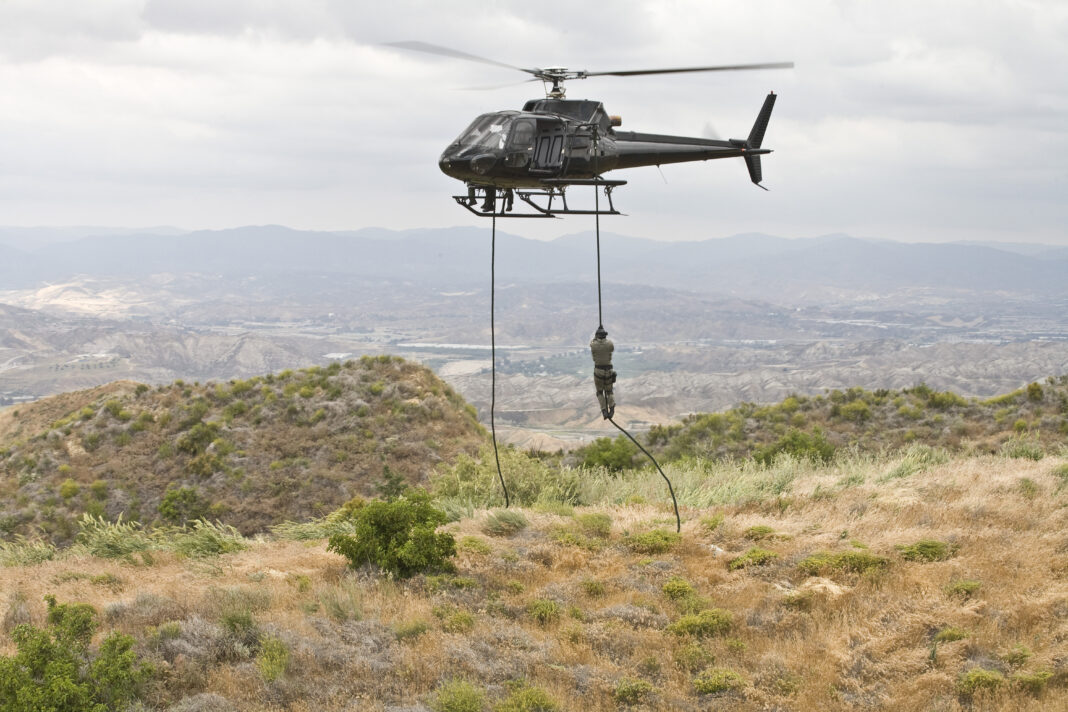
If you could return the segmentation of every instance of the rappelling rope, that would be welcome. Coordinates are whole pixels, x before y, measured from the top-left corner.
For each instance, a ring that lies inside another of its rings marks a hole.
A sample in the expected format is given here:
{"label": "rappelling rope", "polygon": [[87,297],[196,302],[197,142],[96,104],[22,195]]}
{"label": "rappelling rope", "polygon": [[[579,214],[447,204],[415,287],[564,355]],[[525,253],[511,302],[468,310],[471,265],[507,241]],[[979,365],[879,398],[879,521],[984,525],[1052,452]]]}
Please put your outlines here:
{"label": "rappelling rope", "polygon": [[[495,428],[495,388],[496,384],[495,361],[495,246],[496,224],[496,200],[494,199],[493,208],[491,245],[491,371],[492,375],[491,382],[491,432],[497,471],[505,499],[505,509],[510,506],[509,494],[501,470]],[[495,199],[496,197],[496,188],[493,188]]]}
{"label": "rappelling rope", "polygon": [[[681,532],[681,519],[676,498],[672,484],[655,459],[629,432],[617,423],[609,416],[609,421],[648,457],[667,484],[672,498],[677,527],[677,532]],[[595,215],[597,262],[597,281],[598,303],[599,326],[603,328],[601,269],[600,235],[599,222],[599,186],[595,186]]]}

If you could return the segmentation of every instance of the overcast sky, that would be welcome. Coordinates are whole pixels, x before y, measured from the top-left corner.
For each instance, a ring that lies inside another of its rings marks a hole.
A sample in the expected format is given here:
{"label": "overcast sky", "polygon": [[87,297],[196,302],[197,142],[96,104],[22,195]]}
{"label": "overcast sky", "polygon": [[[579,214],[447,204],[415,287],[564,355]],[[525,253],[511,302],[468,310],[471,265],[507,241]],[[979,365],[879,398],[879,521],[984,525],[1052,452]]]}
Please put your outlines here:
{"label": "overcast sky", "polygon": [[[1068,243],[1068,3],[1063,0],[721,1],[502,2],[313,0],[0,0],[0,225],[172,225],[192,229],[275,223],[309,229],[408,228],[480,224],[448,198],[463,187],[437,170],[439,152],[479,113],[514,107],[542,94],[538,82],[483,92],[461,88],[523,80],[506,69],[384,48],[381,43],[402,40],[433,42],[520,66],[561,65],[590,71],[793,60],[796,70],[586,80],[568,84],[569,97],[599,99],[633,131],[745,138],[768,89],[781,94],[763,145],[776,151],[764,159],[766,193],[752,186],[738,159],[616,172],[631,183],[616,192],[618,206],[630,216],[605,218],[605,230],[660,239],[704,239],[755,230],[794,238],[832,232],[909,241],[978,239]],[[574,217],[556,221],[508,221],[507,231],[544,238],[593,228],[591,218]]]}

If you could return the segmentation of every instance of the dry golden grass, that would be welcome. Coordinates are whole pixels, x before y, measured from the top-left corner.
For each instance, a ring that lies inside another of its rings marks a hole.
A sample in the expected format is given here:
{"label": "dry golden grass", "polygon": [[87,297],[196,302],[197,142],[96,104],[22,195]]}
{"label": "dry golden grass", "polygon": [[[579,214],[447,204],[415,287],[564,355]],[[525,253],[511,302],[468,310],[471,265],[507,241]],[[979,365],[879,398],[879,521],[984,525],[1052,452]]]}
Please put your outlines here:
{"label": "dry golden grass", "polygon": [[[248,550],[207,561],[186,560],[161,552],[150,567],[81,557],[1,570],[0,605],[8,609],[24,596],[32,619],[43,620],[43,595],[91,603],[101,614],[103,626],[135,635],[139,651],[157,665],[158,679],[143,699],[147,709],[158,709],[201,692],[224,696],[239,710],[382,710],[431,704],[438,686],[460,677],[485,690],[491,705],[505,698],[508,682],[522,678],[556,700],[560,710],[609,711],[622,707],[614,694],[621,679],[648,680],[654,689],[635,709],[680,710],[1068,710],[1068,487],[1053,471],[1064,459],[961,458],[900,479],[884,479],[893,462],[854,460],[822,468],[802,466],[785,495],[707,510],[684,507],[683,540],[666,554],[637,554],[623,544],[628,535],[657,528],[673,530],[673,516],[662,504],[578,508],[573,518],[525,509],[528,526],[510,536],[485,536],[486,510],[448,526],[459,538],[472,537],[485,545],[461,547],[455,575],[394,582],[367,571],[349,572],[342,558],[326,552],[324,542],[257,541]],[[280,638],[291,653],[287,673],[266,683],[255,665],[255,643],[241,648],[224,626],[236,609],[250,615],[259,634]],[[865,552],[888,559],[888,565],[863,574],[829,568],[811,577],[797,563],[818,552]],[[686,614],[710,608],[728,610],[733,622],[728,632],[704,636],[675,634],[668,628]],[[742,687],[711,695],[697,694],[685,657],[741,675]],[[962,676],[976,667],[999,671],[1005,681],[998,689],[969,696],[958,687]],[[908,561],[897,548],[923,540],[946,542],[953,553],[943,561]],[[579,531],[577,515],[599,511],[613,518],[609,536],[564,536]],[[727,563],[757,545],[778,555],[767,563],[730,570]],[[691,583],[695,594],[667,596],[662,587],[675,576]],[[538,620],[529,612],[534,601],[553,601],[558,614]],[[474,626],[450,633],[449,616],[468,613]],[[1050,672],[1036,692],[1020,679]],[[948,628],[961,629],[943,637],[960,639],[935,643],[935,635]],[[7,636],[0,652],[13,652]],[[722,514],[720,524],[701,521]]]}

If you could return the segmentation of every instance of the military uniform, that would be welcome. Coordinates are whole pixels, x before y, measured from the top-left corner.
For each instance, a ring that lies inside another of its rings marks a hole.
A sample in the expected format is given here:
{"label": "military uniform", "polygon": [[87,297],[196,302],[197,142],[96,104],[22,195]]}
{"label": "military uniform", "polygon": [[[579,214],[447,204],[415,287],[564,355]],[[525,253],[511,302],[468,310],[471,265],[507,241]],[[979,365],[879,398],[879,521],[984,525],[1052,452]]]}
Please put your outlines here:
{"label": "military uniform", "polygon": [[612,341],[608,339],[603,327],[599,327],[594,338],[590,343],[592,357],[595,365],[594,372],[595,390],[604,419],[610,419],[614,414],[615,405],[613,391],[613,385],[616,380],[616,373],[613,369],[611,361],[614,345]]}

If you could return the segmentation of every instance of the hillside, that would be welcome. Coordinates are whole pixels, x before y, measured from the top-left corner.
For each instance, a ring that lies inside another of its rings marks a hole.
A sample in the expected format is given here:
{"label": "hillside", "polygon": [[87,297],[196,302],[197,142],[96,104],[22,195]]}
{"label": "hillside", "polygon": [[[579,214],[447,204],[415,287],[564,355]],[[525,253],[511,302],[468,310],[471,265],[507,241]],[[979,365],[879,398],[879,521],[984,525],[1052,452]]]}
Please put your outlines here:
{"label": "hillside", "polygon": [[[546,467],[537,505],[505,515],[476,509],[445,528],[458,538],[457,572],[396,581],[367,569],[353,571],[320,540],[287,541],[281,535],[309,536],[315,527],[280,527],[275,539],[238,542],[246,549],[211,559],[183,556],[164,547],[136,558],[97,558],[78,548],[48,561],[25,545],[7,545],[0,551],[6,558],[0,585],[4,631],[21,622],[44,626],[44,595],[93,605],[103,630],[131,635],[134,653],[154,668],[135,708],[140,712],[331,710],[471,712],[657,710],[827,710],[1062,711],[1068,709],[1068,462],[1062,457],[1037,461],[994,456],[935,461],[916,450],[897,457],[840,456],[829,466],[782,458],[766,469],[749,463],[698,461],[667,466],[683,506],[683,534],[676,540],[662,484],[655,472],[586,473],[566,497],[547,486],[569,474]],[[435,481],[440,502],[462,508],[464,498],[444,491],[489,469],[462,463]],[[510,458],[505,471],[513,478],[528,477],[526,472]],[[2,637],[0,656],[15,653],[9,637]],[[537,489],[540,481],[514,482],[518,490]]]}
{"label": "hillside", "polygon": [[[641,440],[662,460],[671,461],[692,458],[755,458],[767,461],[782,451],[828,459],[837,451],[853,449],[865,452],[894,451],[915,444],[966,454],[1006,453],[1017,457],[1041,457],[1044,452],[1056,452],[1068,442],[1068,376],[1059,376],[989,399],[965,398],[949,391],[937,391],[923,384],[905,389],[869,391],[861,388],[833,390],[824,396],[793,395],[776,404],[764,405],[745,403],[723,412],[690,415],[677,425],[653,427]],[[602,440],[572,453],[566,460],[572,463],[607,464],[616,467],[644,466],[646,462],[621,436],[614,443]]]}
{"label": "hillside", "polygon": [[287,519],[301,519],[329,512],[357,494],[370,494],[388,471],[412,483],[422,482],[436,465],[460,453],[478,449],[486,434],[465,402],[427,369],[394,357],[383,356],[229,382],[194,384],[179,382],[155,388],[127,382],[49,398],[0,412],[0,530],[6,535],[39,533],[56,542],[68,542],[82,513],[149,523],[160,518],[175,524],[198,517],[218,519],[250,534]]}

